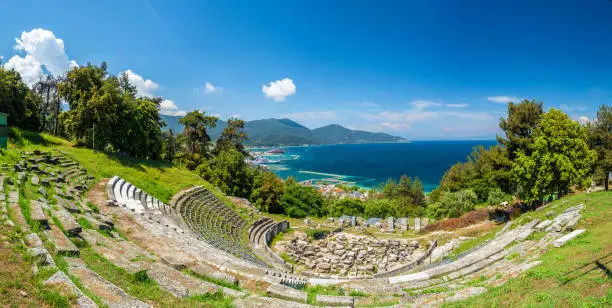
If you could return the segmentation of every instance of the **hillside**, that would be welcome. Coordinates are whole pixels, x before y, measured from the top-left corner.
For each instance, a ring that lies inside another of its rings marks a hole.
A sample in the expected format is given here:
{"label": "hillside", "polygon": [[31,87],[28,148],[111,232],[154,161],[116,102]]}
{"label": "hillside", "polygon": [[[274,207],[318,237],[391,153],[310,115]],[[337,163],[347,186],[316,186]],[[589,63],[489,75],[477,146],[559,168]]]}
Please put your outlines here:
{"label": "hillside", "polygon": [[[246,144],[253,146],[301,145],[306,144],[326,144],[359,143],[396,142],[402,142],[406,141],[404,138],[383,133],[375,133],[357,130],[352,130],[336,124],[329,125],[311,130],[304,126],[290,119],[277,119],[271,118],[245,122],[245,129],[249,137]],[[183,126],[179,122],[180,117],[176,116],[172,116],[162,115],[162,119],[167,125],[166,129],[172,129],[175,133],[179,133],[183,130]],[[216,127],[209,130],[209,134],[212,140],[216,140],[226,126],[226,121],[219,120]]]}
{"label": "hillside", "polygon": [[351,130],[337,124],[333,124],[311,130],[314,139],[323,144],[352,143],[390,142],[401,142],[406,140],[403,138],[383,133],[375,133],[358,130]]}
{"label": "hillside", "polygon": [[[198,240],[187,233],[177,233],[183,225],[175,225],[172,219],[162,220],[180,214],[176,212],[164,216],[152,211],[139,213],[126,205],[108,206],[105,179],[116,174],[166,202],[176,193],[193,184],[200,184],[231,205],[216,189],[190,172],[163,162],[140,160],[94,152],[89,149],[76,147],[68,141],[45,134],[22,132],[0,156],[0,162],[11,167],[25,156],[28,161],[42,159],[33,150],[53,153],[62,157],[62,163],[54,165],[40,161],[41,171],[28,170],[19,172],[5,167],[3,185],[8,201],[0,206],[4,213],[0,218],[0,297],[1,306],[69,306],[75,304],[75,297],[43,283],[53,275],[63,272],[83,293],[99,306],[104,306],[116,299],[107,290],[122,294],[120,304],[143,303],[159,306],[251,307],[266,302],[287,307],[304,302],[321,305],[318,295],[333,295],[352,300],[356,306],[377,306],[403,304],[462,307],[519,306],[610,306],[612,302],[612,281],[611,268],[612,242],[609,235],[612,198],[611,192],[572,195],[553,202],[538,210],[515,217],[508,227],[489,221],[446,232],[409,232],[397,235],[377,233],[380,241],[389,238],[415,240],[423,245],[436,238],[442,250],[456,240],[460,243],[433,267],[417,268],[419,272],[402,276],[439,274],[418,282],[408,280],[391,287],[387,278],[369,279],[365,287],[357,280],[341,286],[325,286],[302,285],[291,288],[275,281],[269,288],[259,289],[263,281],[275,279],[280,274],[268,275],[270,269],[265,271],[210,250],[210,246],[199,246]],[[587,231],[562,247],[553,247],[550,242],[570,230],[559,233],[534,227],[534,222],[554,221],[578,206],[581,217],[572,228]],[[211,220],[200,222],[219,239],[234,236],[233,247],[246,247],[234,233]],[[33,178],[47,179],[60,170],[66,177],[66,183],[56,183],[61,189],[47,187]],[[293,219],[287,237],[308,228],[302,219]],[[33,245],[42,250],[56,265],[28,255],[36,251],[27,249]],[[89,186],[83,194],[74,193],[75,184],[85,178]],[[49,229],[38,223],[40,215],[48,217]],[[195,194],[184,200],[195,200],[189,206],[201,206]],[[95,226],[110,219],[112,223],[104,229]],[[324,225],[327,218],[313,218],[316,224]],[[78,174],[75,169],[92,175],[93,179]],[[32,200],[52,200],[47,206]],[[31,240],[34,235],[40,237],[42,244]],[[223,272],[211,264],[231,269]],[[59,251],[70,248],[75,252],[69,253]],[[189,288],[189,296],[180,288]],[[284,221],[284,216],[270,215]],[[299,126],[288,121],[297,131]],[[100,289],[101,280],[107,285]]]}

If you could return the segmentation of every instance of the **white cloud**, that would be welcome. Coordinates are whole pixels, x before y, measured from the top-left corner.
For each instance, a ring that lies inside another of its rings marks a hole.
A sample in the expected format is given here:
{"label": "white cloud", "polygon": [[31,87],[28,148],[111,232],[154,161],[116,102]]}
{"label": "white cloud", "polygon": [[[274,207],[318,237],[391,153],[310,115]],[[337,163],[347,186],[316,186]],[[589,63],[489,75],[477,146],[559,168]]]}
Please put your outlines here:
{"label": "white cloud", "polygon": [[333,111],[318,111],[314,112],[302,112],[287,114],[284,117],[290,118],[296,120],[309,120],[313,119],[322,120],[332,120],[339,119],[339,117],[337,113]]}
{"label": "white cloud", "polygon": [[14,47],[15,50],[24,54],[23,57],[16,55],[10,58],[4,66],[10,69],[14,69],[19,72],[23,79],[28,85],[32,85],[43,77],[45,73],[44,69],[53,75],[57,76],[61,75],[76,64],[75,60],[70,61],[66,53],[63,40],[55,37],[54,33],[45,29],[40,28],[22,32],[21,37],[15,39],[16,43]]}
{"label": "white cloud", "polygon": [[236,113],[232,114],[231,113],[230,118],[238,119],[241,118],[241,115]]}
{"label": "white cloud", "polygon": [[167,99],[166,99],[161,102],[160,107],[160,114],[166,115],[177,116],[183,116],[187,113],[183,110],[179,110],[178,106],[174,103],[174,101]]}
{"label": "white cloud", "polygon": [[464,108],[468,107],[468,104],[464,103],[460,104],[446,104],[445,106],[449,108]]}
{"label": "white cloud", "polygon": [[564,104],[561,104],[560,107],[560,109],[567,112],[580,111],[584,111],[585,109],[585,108],[580,106],[572,107],[568,106]]}
{"label": "white cloud", "polygon": [[432,107],[439,107],[443,106],[443,104],[437,101],[431,100],[415,100],[409,103],[416,109],[424,109]]}
{"label": "white cloud", "polygon": [[363,106],[368,108],[375,109],[381,108],[382,107],[378,104],[373,102],[363,102],[362,104]]}
{"label": "white cloud", "polygon": [[146,79],[129,69],[119,74],[120,75],[126,73],[131,84],[133,84],[136,88],[138,95],[143,96],[147,96],[151,97],[155,96],[154,92],[159,89],[159,84],[156,83],[149,79]]}
{"label": "white cloud", "polygon": [[392,130],[399,131],[404,131],[408,130],[411,126],[408,124],[402,123],[398,123],[384,122],[379,125],[384,128],[388,128]]}
{"label": "white cloud", "polygon": [[497,103],[506,103],[513,102],[517,103],[521,100],[520,99],[516,97],[506,96],[491,96],[486,98],[488,99],[486,100]]}
{"label": "white cloud", "polygon": [[13,69],[18,72],[21,76],[24,82],[31,87],[37,82],[44,76],[41,66],[40,62],[30,55],[24,56],[26,57],[14,56],[3,66],[8,69]]}
{"label": "white cloud", "polygon": [[223,89],[219,87],[216,87],[209,82],[207,82],[205,83],[204,92],[207,93],[213,93],[222,92]]}
{"label": "white cloud", "polygon": [[589,118],[586,116],[580,116],[578,122],[583,125],[585,125],[589,122]]}
{"label": "white cloud", "polygon": [[285,78],[284,79],[271,82],[267,85],[262,85],[262,92],[265,94],[266,98],[273,98],[276,102],[280,102],[284,101],[287,96],[294,95],[296,92],[296,87],[292,80],[293,79]]}

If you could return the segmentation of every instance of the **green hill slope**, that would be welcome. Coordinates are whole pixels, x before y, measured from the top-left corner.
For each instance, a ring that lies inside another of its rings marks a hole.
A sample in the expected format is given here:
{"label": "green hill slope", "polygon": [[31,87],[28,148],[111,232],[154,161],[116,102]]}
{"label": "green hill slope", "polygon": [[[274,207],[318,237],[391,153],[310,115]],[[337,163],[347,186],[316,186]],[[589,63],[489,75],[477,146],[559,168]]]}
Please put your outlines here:
{"label": "green hill slope", "polygon": [[321,143],[326,144],[351,143],[361,143],[384,142],[401,142],[406,140],[403,138],[383,133],[375,133],[357,130],[351,130],[336,124],[333,124],[311,130],[315,140]]}
{"label": "green hill slope", "polygon": [[232,203],[226,198],[222,197],[220,191],[191,171],[173,166],[167,162],[136,159],[129,157],[121,157],[100,152],[93,153],[92,149],[76,147],[68,141],[48,134],[39,134],[25,131],[20,133],[18,140],[12,139],[9,145],[9,151],[5,151],[4,155],[19,157],[19,150],[30,150],[39,149],[47,151],[52,149],[64,152],[76,160],[98,180],[111,177],[116,175],[121,177],[154,196],[164,202],[168,202],[175,193],[192,186],[201,185],[215,192],[229,204]]}
{"label": "green hill slope", "polygon": [[[552,203],[540,211],[528,213],[516,220],[526,222],[534,218],[538,218],[542,220],[549,219],[546,214],[548,211],[559,213],[569,207],[579,204],[586,204],[582,217],[577,228],[586,228],[586,232],[562,247],[558,248],[550,247],[537,259],[543,262],[500,286],[489,289],[486,293],[463,302],[449,304],[449,307],[491,307],[495,306],[514,307],[610,307],[612,303],[612,236],[610,232],[612,228],[612,192],[600,192],[589,194],[582,194],[563,198]],[[539,232],[540,238],[544,232]]]}
{"label": "green hill slope", "polygon": [[[272,118],[245,122],[245,129],[249,137],[246,144],[253,146],[301,145],[306,144],[328,144],[351,143],[401,142],[406,141],[404,138],[383,133],[375,133],[357,130],[351,130],[336,124],[329,125],[311,130],[304,126],[290,119],[277,119]],[[176,116],[172,116],[162,115],[162,119],[167,125],[165,129],[171,129],[176,133],[182,132],[183,127],[179,122],[180,117]],[[216,127],[209,130],[208,132],[212,140],[216,140],[227,125],[224,120],[218,120]]]}

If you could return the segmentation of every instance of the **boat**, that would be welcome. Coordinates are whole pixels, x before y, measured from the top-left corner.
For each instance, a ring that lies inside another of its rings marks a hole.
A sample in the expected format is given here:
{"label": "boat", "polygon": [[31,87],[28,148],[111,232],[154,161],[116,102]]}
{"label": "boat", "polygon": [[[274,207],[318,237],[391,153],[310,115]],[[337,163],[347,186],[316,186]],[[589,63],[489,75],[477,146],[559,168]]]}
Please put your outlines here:
{"label": "boat", "polygon": [[272,154],[282,154],[286,152],[284,150],[279,148],[275,148],[275,149],[270,150],[265,153]]}
{"label": "boat", "polygon": [[257,157],[257,158],[250,160],[248,160],[248,163],[252,165],[256,165],[271,164],[279,163],[281,161],[277,160],[272,160],[262,157]]}

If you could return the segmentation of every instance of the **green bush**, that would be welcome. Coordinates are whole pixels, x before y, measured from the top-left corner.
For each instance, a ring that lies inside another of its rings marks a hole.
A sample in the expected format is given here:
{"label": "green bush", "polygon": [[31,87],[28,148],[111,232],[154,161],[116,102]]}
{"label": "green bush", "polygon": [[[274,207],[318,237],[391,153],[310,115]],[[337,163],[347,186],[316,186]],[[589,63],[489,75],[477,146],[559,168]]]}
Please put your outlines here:
{"label": "green bush", "polygon": [[324,202],[322,196],[312,187],[303,186],[296,184],[291,184],[286,187],[280,199],[279,205],[283,208],[286,215],[295,218],[302,218],[308,216],[315,216],[320,217],[323,213],[323,204]]}
{"label": "green bush", "polygon": [[313,229],[310,229],[306,230],[307,237],[312,240],[318,240],[323,238],[329,234],[330,232],[327,230]]}

